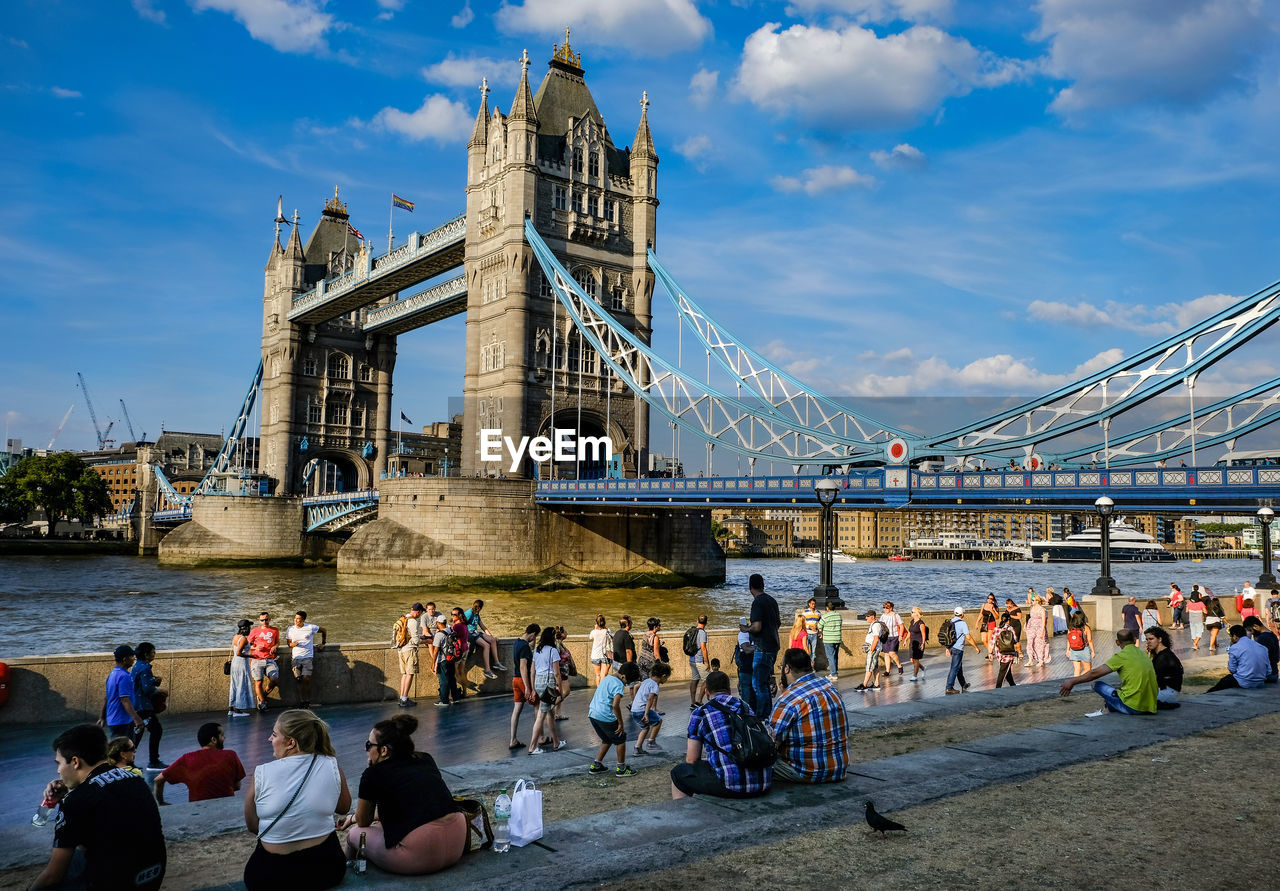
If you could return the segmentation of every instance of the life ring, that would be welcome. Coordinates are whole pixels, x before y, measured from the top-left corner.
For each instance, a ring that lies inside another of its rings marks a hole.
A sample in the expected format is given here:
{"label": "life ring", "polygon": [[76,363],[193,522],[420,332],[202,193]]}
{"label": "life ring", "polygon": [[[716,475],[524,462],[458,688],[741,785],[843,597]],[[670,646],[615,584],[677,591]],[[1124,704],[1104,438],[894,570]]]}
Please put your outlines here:
{"label": "life ring", "polygon": [[7,703],[9,697],[10,671],[9,667],[6,663],[0,662],[0,707]]}

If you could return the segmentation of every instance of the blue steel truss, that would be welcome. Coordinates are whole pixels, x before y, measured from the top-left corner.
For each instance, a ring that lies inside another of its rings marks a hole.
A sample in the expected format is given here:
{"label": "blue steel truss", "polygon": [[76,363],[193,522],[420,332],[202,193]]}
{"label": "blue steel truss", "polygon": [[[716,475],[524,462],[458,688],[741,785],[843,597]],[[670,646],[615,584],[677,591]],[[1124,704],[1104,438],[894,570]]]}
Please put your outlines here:
{"label": "blue steel truss", "polygon": [[332,532],[353,524],[372,518],[376,513],[379,500],[378,490],[361,490],[304,498],[303,502],[305,513],[305,528],[308,533],[323,529]]}

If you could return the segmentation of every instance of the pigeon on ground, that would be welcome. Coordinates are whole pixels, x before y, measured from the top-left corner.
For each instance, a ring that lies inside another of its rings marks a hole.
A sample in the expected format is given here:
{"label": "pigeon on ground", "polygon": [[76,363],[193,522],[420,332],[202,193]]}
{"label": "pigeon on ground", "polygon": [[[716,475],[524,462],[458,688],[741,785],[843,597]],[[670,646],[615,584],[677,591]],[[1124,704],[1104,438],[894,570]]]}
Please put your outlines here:
{"label": "pigeon on ground", "polygon": [[872,802],[869,799],[866,804],[866,821],[873,831],[879,832],[883,838],[887,831],[907,831],[906,827],[881,815],[876,811]]}

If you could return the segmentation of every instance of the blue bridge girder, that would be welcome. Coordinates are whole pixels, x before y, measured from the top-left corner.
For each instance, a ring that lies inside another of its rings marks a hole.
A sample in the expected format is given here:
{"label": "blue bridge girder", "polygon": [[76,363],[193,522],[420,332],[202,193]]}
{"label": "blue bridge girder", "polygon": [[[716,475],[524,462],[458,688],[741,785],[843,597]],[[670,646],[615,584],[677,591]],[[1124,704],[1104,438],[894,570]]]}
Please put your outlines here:
{"label": "blue bridge girder", "polygon": [[323,530],[332,532],[349,525],[375,517],[380,493],[375,489],[369,489],[307,497],[303,499],[304,511],[304,529],[308,532]]}
{"label": "blue bridge girder", "polygon": [[[1260,506],[1280,502],[1280,467],[1219,467],[1191,468],[923,473],[914,470],[874,469],[830,477],[842,485],[836,507],[898,509],[1093,510],[1095,500],[1104,494],[1115,501],[1117,512],[1219,513],[1226,511],[1252,512]],[[536,484],[535,499],[546,507],[572,505],[581,509],[639,506],[679,509],[703,508],[818,508],[813,486],[822,475],[774,477],[721,477],[543,481]]]}
{"label": "blue bridge girder", "polygon": [[404,245],[377,257],[366,255],[357,261],[356,268],[341,276],[322,281],[312,290],[301,294],[294,300],[288,315],[288,321],[305,324],[318,324],[369,305],[390,295],[422,283],[463,265],[466,233],[466,221],[464,213],[426,233],[411,233]]}

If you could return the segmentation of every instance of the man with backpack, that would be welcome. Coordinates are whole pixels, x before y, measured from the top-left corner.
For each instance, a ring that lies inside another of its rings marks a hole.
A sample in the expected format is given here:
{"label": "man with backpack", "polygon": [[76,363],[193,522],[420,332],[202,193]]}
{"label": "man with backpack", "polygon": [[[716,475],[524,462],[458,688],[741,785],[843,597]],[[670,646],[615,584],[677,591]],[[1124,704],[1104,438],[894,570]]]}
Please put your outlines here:
{"label": "man with backpack", "polygon": [[[982,648],[974,639],[964,619],[964,609],[956,606],[953,618],[943,623],[939,630],[938,638],[941,645],[949,651],[951,661],[946,686],[946,695],[956,694],[969,688],[963,673],[963,659],[965,642],[972,644],[977,652],[981,652]],[[958,681],[960,690],[955,687]]]}
{"label": "man with backpack", "polygon": [[889,636],[886,624],[878,619],[874,610],[869,609],[865,614],[865,618],[868,624],[868,630],[862,650],[866,655],[866,663],[863,682],[853,689],[858,692],[879,689],[878,679],[879,671],[879,658],[883,647]]}
{"label": "man with backpack", "polygon": [[409,698],[409,691],[414,679],[419,672],[419,650],[423,637],[423,632],[421,618],[424,610],[423,603],[414,603],[409,612],[398,618],[394,626],[392,636],[392,645],[397,651],[401,674],[399,704],[404,709],[417,704]]}
{"label": "man with backpack", "polygon": [[712,671],[706,677],[707,701],[690,716],[685,760],[671,769],[672,799],[679,799],[699,794],[725,798],[748,798],[766,794],[772,783],[772,766],[777,754],[766,727],[745,702],[730,694],[730,679],[724,672]]}
{"label": "man with backpack", "polygon": [[686,631],[682,643],[684,652],[689,661],[690,675],[689,693],[690,697],[690,711],[694,711],[700,704],[705,694],[703,670],[709,663],[707,652],[707,628],[708,616],[700,615],[697,623]]}
{"label": "man with backpack", "polygon": [[447,707],[452,703],[459,702],[463,695],[457,684],[456,673],[459,660],[459,640],[454,630],[449,628],[447,617],[442,613],[436,615],[436,629],[434,633],[431,650],[438,681],[438,696],[437,707]]}

